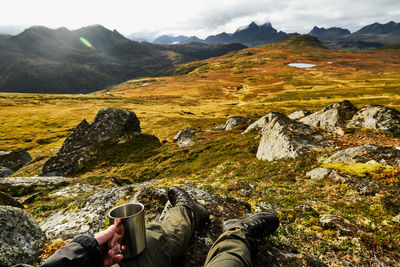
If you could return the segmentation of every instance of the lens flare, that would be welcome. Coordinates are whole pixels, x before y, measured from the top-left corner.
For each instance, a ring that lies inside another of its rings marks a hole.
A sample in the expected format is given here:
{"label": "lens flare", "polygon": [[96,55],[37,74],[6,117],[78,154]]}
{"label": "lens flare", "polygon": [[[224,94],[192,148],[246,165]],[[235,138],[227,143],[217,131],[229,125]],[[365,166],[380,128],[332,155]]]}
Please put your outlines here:
{"label": "lens flare", "polygon": [[93,49],[93,47],[91,43],[86,39],[84,37],[80,37],[80,41],[86,46],[89,48]]}

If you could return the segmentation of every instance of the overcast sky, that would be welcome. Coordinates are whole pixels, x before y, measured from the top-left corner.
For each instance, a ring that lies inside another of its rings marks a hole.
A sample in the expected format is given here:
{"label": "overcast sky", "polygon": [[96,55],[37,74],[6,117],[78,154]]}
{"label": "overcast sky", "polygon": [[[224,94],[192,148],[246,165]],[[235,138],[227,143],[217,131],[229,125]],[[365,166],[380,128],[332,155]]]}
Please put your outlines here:
{"label": "overcast sky", "polygon": [[270,21],[275,29],[289,32],[308,33],[314,26],[325,27],[331,27],[336,26],[348,29],[353,32],[364,26],[375,22],[386,23],[392,20],[400,23],[400,0],[281,0],[277,1],[269,0],[158,0],[13,0],[1,0],[0,33],[17,34],[25,28],[35,25],[40,25],[55,28],[64,26],[72,30],[85,26],[95,24],[100,24],[110,29],[115,29],[126,36],[132,33],[140,33],[150,36],[165,34],[172,34],[195,35],[202,38],[222,32],[234,32],[237,28],[249,24],[252,20],[260,24]]}

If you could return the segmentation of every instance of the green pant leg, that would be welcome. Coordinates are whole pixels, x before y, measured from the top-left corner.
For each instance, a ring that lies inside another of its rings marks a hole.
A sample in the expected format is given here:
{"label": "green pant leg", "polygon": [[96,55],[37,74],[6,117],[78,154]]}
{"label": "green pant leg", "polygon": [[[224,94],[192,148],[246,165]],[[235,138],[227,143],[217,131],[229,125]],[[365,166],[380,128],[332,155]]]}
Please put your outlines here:
{"label": "green pant leg", "polygon": [[251,258],[250,245],[245,235],[244,229],[242,227],[238,227],[231,230],[225,231],[217,240],[213,245],[208,254],[205,263],[205,267],[252,267]]}
{"label": "green pant leg", "polygon": [[181,206],[170,208],[166,214],[165,218],[160,222],[149,224],[146,228],[146,249],[140,254],[133,258],[124,260],[118,264],[122,267],[164,267],[171,266],[180,256],[190,241],[194,231],[193,212],[188,208]]}

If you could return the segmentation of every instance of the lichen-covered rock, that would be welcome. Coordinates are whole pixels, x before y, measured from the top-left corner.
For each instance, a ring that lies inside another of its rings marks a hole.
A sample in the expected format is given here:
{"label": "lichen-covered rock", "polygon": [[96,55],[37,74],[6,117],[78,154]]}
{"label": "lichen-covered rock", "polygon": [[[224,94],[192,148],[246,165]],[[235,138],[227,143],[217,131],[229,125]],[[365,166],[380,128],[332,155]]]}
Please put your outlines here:
{"label": "lichen-covered rock", "polygon": [[9,168],[0,166],[0,178],[3,177],[9,176],[10,175],[14,173],[15,172],[10,169]]}
{"label": "lichen-covered rock", "polygon": [[44,176],[65,176],[70,175],[76,171],[79,167],[87,163],[93,158],[94,154],[94,149],[91,145],[87,147],[84,147],[69,153],[59,153],[55,156],[49,158],[44,164],[42,168],[41,175]]}
{"label": "lichen-covered rock", "polygon": [[180,147],[186,147],[194,145],[195,143],[193,140],[193,139],[199,131],[195,128],[192,127],[188,127],[179,131],[175,136],[173,140],[173,142],[177,144]]}
{"label": "lichen-covered rock", "polygon": [[120,137],[129,132],[141,132],[139,120],[134,112],[122,109],[104,108],[99,111],[91,124],[88,124],[86,120],[83,120],[65,140],[59,152],[59,154],[69,153],[86,146],[93,145],[114,137]]}
{"label": "lichen-covered rock", "polygon": [[310,150],[317,149],[327,148],[329,145],[328,141],[318,132],[310,128],[308,125],[292,120],[285,116],[277,116],[270,121],[262,130],[262,134],[257,153],[257,159],[272,161],[285,158],[295,158]]}
{"label": "lichen-covered rock", "polygon": [[400,112],[395,109],[379,105],[367,105],[362,108],[355,114],[351,120],[347,125],[347,127],[351,127],[358,128],[356,127],[367,128],[377,130],[382,130],[391,133],[396,136],[400,136]]}
{"label": "lichen-covered rock", "polygon": [[322,179],[326,178],[330,174],[332,170],[331,169],[323,168],[316,168],[306,173],[306,177],[313,179]]}
{"label": "lichen-covered rock", "polygon": [[78,200],[72,203],[66,208],[52,215],[44,220],[41,224],[41,228],[49,239],[55,239],[59,238],[66,239],[72,239],[74,236],[82,234],[94,234],[103,228],[106,220],[108,211],[116,204],[118,200],[122,199],[132,191],[132,186],[124,186],[126,187],[98,190],[92,195],[84,199]]}
{"label": "lichen-covered rock", "polygon": [[7,206],[0,206],[0,266],[11,266],[20,263],[24,263],[33,264],[37,259],[43,247],[45,238],[44,234],[32,217],[19,208]]}
{"label": "lichen-covered rock", "polygon": [[18,149],[13,151],[6,153],[0,155],[0,166],[5,167],[15,172],[30,161],[32,160],[30,154],[26,151],[22,149]]}
{"label": "lichen-covered rock", "polygon": [[7,206],[11,206],[19,208],[24,208],[22,204],[7,194],[3,192],[0,191],[0,206],[2,205]]}
{"label": "lichen-covered rock", "polygon": [[358,110],[350,101],[346,100],[338,103],[335,103],[325,107],[321,110],[313,113],[299,120],[301,122],[311,126],[319,127],[323,127],[327,129],[335,128],[339,127],[341,128],[345,127],[349,120],[351,120],[353,116]]}
{"label": "lichen-covered rock", "polygon": [[91,185],[81,183],[77,183],[77,184],[70,186],[65,187],[54,193],[49,196],[56,196],[56,197],[60,196],[68,198],[73,198],[78,196],[82,194],[89,193],[95,190],[100,189],[98,187]]}
{"label": "lichen-covered rock", "polygon": [[251,131],[258,130],[260,130],[266,126],[273,118],[278,117],[287,117],[284,114],[276,112],[271,112],[257,120],[247,127],[245,131],[242,132],[242,134],[245,134]]}
{"label": "lichen-covered rock", "polygon": [[70,175],[80,167],[92,159],[94,154],[93,147],[94,146],[107,140],[113,138],[121,137],[127,133],[136,132],[141,133],[140,123],[134,112],[118,109],[106,108],[100,110],[91,124],[90,124],[85,120],[82,121],[66,139],[56,156],[50,158],[44,165],[41,172],[41,176]]}
{"label": "lichen-covered rock", "polygon": [[391,165],[398,166],[400,163],[400,150],[392,147],[386,147],[374,145],[361,145],[363,146],[354,147],[339,151],[335,153],[327,159],[326,158],[325,163],[338,162],[342,162],[346,164],[361,163],[365,163],[369,162],[373,160],[378,163],[386,165]]}
{"label": "lichen-covered rock", "polygon": [[229,117],[224,126],[224,130],[230,130],[237,127],[245,124],[249,124],[253,122],[254,120],[240,116],[231,116],[233,117]]}
{"label": "lichen-covered rock", "polygon": [[288,115],[289,118],[293,120],[299,120],[305,117],[311,115],[309,114],[313,114],[310,111],[306,110],[297,110],[299,111],[295,111]]}
{"label": "lichen-covered rock", "polygon": [[74,180],[73,178],[59,177],[12,177],[10,178],[0,179],[0,190],[4,190],[10,187],[23,187],[27,188],[36,187],[51,187],[56,186],[65,185]]}

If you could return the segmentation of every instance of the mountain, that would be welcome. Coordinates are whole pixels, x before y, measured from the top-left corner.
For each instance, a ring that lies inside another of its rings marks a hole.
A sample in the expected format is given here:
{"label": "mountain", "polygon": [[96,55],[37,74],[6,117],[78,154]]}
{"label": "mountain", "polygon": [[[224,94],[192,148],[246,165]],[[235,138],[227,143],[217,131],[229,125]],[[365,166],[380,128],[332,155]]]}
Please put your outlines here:
{"label": "mountain", "polygon": [[190,44],[178,47],[136,42],[128,39],[115,30],[111,31],[100,25],[94,25],[71,31],[66,28],[51,29],[40,26],[34,26],[17,35],[0,41],[0,91],[7,92],[65,93],[86,93],[96,91],[133,78],[148,76],[157,76],[167,72],[178,64],[220,55],[225,53],[244,48],[244,45],[224,45]]}
{"label": "mountain", "polygon": [[364,27],[354,33],[355,35],[366,34],[385,34],[396,35],[400,35],[400,23],[397,23],[393,21],[390,22],[386,24],[375,23]]}
{"label": "mountain", "polygon": [[[276,43],[290,38],[299,34],[296,33],[292,34],[288,34],[283,32],[279,32],[275,29],[274,29],[270,23],[266,23],[261,25],[256,24],[255,22],[251,22],[248,26],[242,27],[236,30],[234,33],[230,34],[225,32],[215,35],[211,35],[203,40],[198,38],[194,36],[191,41],[203,42],[208,44],[225,43],[241,43],[247,46],[257,46],[272,43]],[[189,37],[184,36],[172,37],[174,36],[163,35],[154,40],[153,43],[162,44],[180,43],[189,41]]]}
{"label": "mountain", "polygon": [[316,37],[321,40],[327,40],[332,39],[343,38],[352,33],[347,29],[344,29],[336,27],[334,27],[326,29],[322,27],[322,28],[315,26],[311,31],[309,34],[310,35]]}
{"label": "mountain", "polygon": [[389,45],[395,45],[400,44],[400,24],[392,21],[385,24],[375,23],[368,25],[353,33],[350,33],[347,29],[337,28],[336,27],[327,29],[316,27],[315,26],[309,34],[316,37],[325,45],[330,48],[336,49],[353,50],[364,50],[373,49]]}
{"label": "mountain", "polygon": [[8,39],[13,35],[5,34],[0,34],[0,40],[3,39]]}
{"label": "mountain", "polygon": [[176,44],[188,42],[201,42],[204,41],[200,39],[195,36],[189,37],[181,35],[176,37],[167,35],[163,35],[161,36],[160,36],[153,41],[153,43],[158,44]]}

